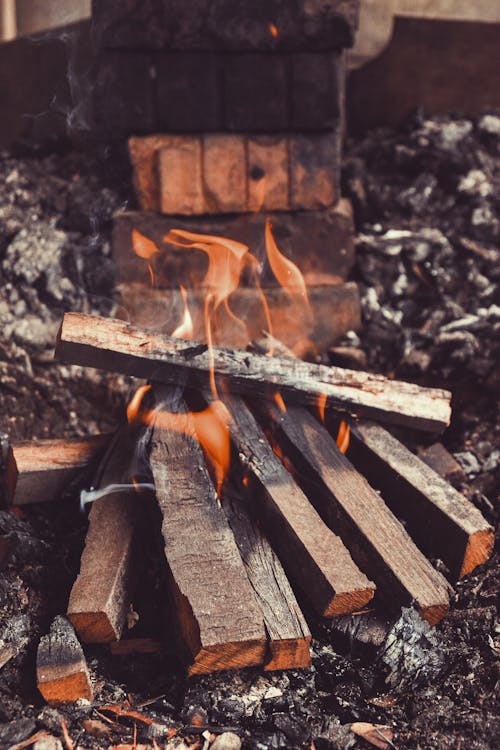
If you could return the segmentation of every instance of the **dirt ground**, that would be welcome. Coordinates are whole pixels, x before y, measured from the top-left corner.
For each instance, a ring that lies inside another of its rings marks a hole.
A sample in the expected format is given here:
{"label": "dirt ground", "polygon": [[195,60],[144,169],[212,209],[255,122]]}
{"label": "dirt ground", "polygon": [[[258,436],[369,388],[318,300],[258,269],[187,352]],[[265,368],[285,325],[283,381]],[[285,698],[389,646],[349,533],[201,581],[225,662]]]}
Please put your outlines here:
{"label": "dirt ground", "polygon": [[[347,748],[371,746],[348,731],[351,721],[390,725],[395,748],[494,750],[500,735],[498,698],[500,635],[496,606],[498,597],[497,557],[456,585],[451,612],[436,629],[420,631],[409,609],[392,630],[402,658],[389,670],[382,647],[363,649],[341,634],[340,624],[320,622],[306,611],[313,635],[313,665],[308,669],[273,674],[252,670],[185,679],[170,643],[161,654],[112,657],[104,647],[85,648],[95,688],[95,701],[49,709],[36,689],[35,660],[37,644],[56,614],[64,613],[84,539],[86,518],[78,511],[78,488],[74,485],[59,502],[31,507],[18,516],[0,509],[0,538],[7,540],[4,560],[0,562],[0,748],[19,747],[37,732],[44,731],[64,743],[63,720],[74,746],[89,749],[134,742],[134,724],[125,715],[110,723],[105,704],[129,705],[155,724],[136,721],[139,742],[164,746],[169,729],[179,729],[179,736],[166,746],[175,747],[188,736],[196,748],[200,730],[189,729],[195,712],[213,733],[231,729],[243,739],[243,748]],[[466,477],[459,487],[495,525],[500,484],[499,408],[500,314],[500,117],[490,114],[473,121],[453,118],[430,119],[418,114],[397,131],[377,131],[347,145],[342,190],[353,201],[357,227],[357,261],[351,277],[360,284],[364,318],[362,331],[350,334],[328,354],[330,363],[362,368],[429,385],[453,390],[453,422],[441,440],[463,467]],[[131,386],[127,379],[53,363],[53,345],[62,313],[68,309],[113,315],[114,268],[109,246],[112,212],[133,205],[127,163],[119,149],[94,144],[90,149],[47,154],[26,148],[0,156],[0,441],[75,436],[112,429],[122,414]],[[164,632],[159,613],[148,604],[154,595],[158,562],[152,554],[145,560],[148,585],[134,607],[142,614],[135,634],[159,637]],[[430,443],[432,438],[406,433],[405,440],[413,448]]]}

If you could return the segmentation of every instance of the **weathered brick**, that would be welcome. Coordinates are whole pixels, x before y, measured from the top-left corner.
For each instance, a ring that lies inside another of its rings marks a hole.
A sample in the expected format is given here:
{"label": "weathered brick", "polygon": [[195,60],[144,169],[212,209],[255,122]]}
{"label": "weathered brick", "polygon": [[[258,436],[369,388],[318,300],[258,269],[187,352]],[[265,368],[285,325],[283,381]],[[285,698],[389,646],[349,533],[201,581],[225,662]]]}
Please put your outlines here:
{"label": "weathered brick", "polygon": [[338,55],[331,53],[306,53],[292,55],[292,115],[291,124],[293,130],[306,130],[331,129],[337,125],[340,114],[338,77],[340,73],[341,62]]}
{"label": "weathered brick", "polygon": [[248,202],[247,207],[248,211],[273,210],[286,210],[289,206],[289,160],[287,139],[282,136],[253,136],[248,139]]}
{"label": "weathered brick", "polygon": [[160,211],[160,195],[157,168],[157,152],[170,142],[172,136],[162,135],[154,135],[145,137],[131,137],[128,141],[129,154],[133,170],[133,182],[139,205],[143,210],[152,211]]}
{"label": "weathered brick", "polygon": [[160,194],[160,207],[162,212],[169,214],[182,214],[186,215],[206,213],[208,208],[204,196],[202,176],[202,147],[201,138],[186,136],[171,136],[158,153],[158,163]]}
{"label": "weathered brick", "polygon": [[224,107],[226,128],[235,131],[268,131],[286,130],[288,126],[288,80],[287,69],[288,57],[280,55],[248,54],[229,55],[224,58]]}
{"label": "weathered brick", "polygon": [[316,50],[339,49],[352,45],[358,16],[359,0],[251,0],[145,0],[123,0],[114,3],[109,0],[93,0],[93,25],[99,46],[156,49],[163,48],[193,50],[222,49],[237,51],[302,50]]}
{"label": "weathered brick", "polygon": [[336,132],[320,135],[298,135],[290,136],[290,182],[291,208],[296,209],[315,209],[328,207],[334,204],[338,197],[336,186],[337,177],[336,173],[339,169],[339,149],[338,136]]}
{"label": "weathered brick", "polygon": [[146,132],[155,127],[153,101],[152,60],[149,54],[133,52],[110,51],[102,54],[99,59],[94,91],[94,112],[97,126],[106,132],[117,134],[133,132]]}
{"label": "weathered brick", "polygon": [[243,136],[218,134],[205,136],[203,140],[203,179],[206,202],[210,213],[242,212],[246,210],[247,188],[247,182],[245,144]]}
{"label": "weathered brick", "polygon": [[218,84],[216,55],[211,53],[177,53],[160,53],[156,59],[157,81],[157,99],[160,124],[162,129],[180,132],[213,131],[221,128],[220,113],[221,93]]}

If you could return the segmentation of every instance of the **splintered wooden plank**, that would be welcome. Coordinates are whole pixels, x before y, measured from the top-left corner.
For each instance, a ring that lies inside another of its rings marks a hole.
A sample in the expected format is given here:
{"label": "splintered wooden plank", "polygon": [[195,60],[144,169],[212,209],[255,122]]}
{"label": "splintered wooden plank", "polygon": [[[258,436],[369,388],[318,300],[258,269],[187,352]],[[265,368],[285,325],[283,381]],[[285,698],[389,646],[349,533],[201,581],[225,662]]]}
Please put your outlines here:
{"label": "splintered wooden plank", "polygon": [[86,438],[43,440],[17,444],[12,446],[11,464],[8,468],[7,497],[10,504],[19,505],[50,501],[59,498],[61,493],[70,481],[102,452],[110,439],[110,435],[94,435]]}
{"label": "splintered wooden plank", "polygon": [[36,668],[37,674],[37,686],[44,699],[50,704],[58,704],[75,701],[81,698],[92,700],[93,694],[88,670],[83,651],[72,627],[66,618],[59,616],[54,619],[47,636],[42,637],[38,647]]}
{"label": "splintered wooden plank", "polygon": [[206,344],[194,343],[139,329],[122,321],[96,317],[75,313],[67,313],[64,318],[58,337],[56,353],[61,360],[85,366],[97,367],[166,383],[184,383],[200,388],[207,386],[212,365],[217,381],[227,381],[231,392],[256,396],[268,396],[278,389],[293,402],[304,404],[315,404],[320,396],[326,399],[326,405],[358,415],[372,416],[387,421],[429,430],[441,430],[449,424],[451,393],[438,389],[427,389],[408,383],[390,380],[379,375],[244,352],[239,350],[214,348],[209,352]]}
{"label": "splintered wooden plank", "polygon": [[231,438],[244,468],[248,473],[251,488],[259,501],[260,511],[271,541],[279,556],[288,574],[300,587],[308,597],[317,612],[326,617],[330,617],[355,610],[364,606],[374,595],[375,586],[356,566],[340,538],[329,529],[274,452],[249,409],[239,397],[226,395],[224,399],[232,418],[230,425]]}
{"label": "splintered wooden plank", "polygon": [[274,439],[293,466],[297,477],[331,528],[342,537],[357,564],[372,576],[387,603],[398,606],[414,602],[422,617],[432,624],[437,623],[445,614],[448,608],[448,584],[423,555],[381,498],[341,452],[325,428],[306,410],[299,407],[291,407],[284,413],[272,405],[256,404],[252,407],[259,411],[263,420],[271,427]]}
{"label": "splintered wooden plank", "polygon": [[311,661],[310,648],[311,634],[280,561],[257,523],[251,517],[245,506],[245,500],[242,496],[243,492],[233,482],[225,485],[222,502],[223,508],[232,530],[250,582],[262,612],[269,641],[269,651],[268,658],[264,665],[264,670],[290,669],[310,666]]}
{"label": "splintered wooden plank", "polygon": [[170,574],[181,636],[192,657],[190,674],[208,673],[217,670],[263,664],[266,656],[266,635],[262,615],[249,582],[233,535],[219,503],[198,442],[194,436],[194,427],[190,414],[184,414],[182,421],[183,431],[154,428],[152,437],[150,463],[156,489],[156,497],[162,516],[162,532],[165,545],[165,555]]}
{"label": "splintered wooden plank", "polygon": [[387,502],[397,515],[404,519],[411,535],[425,552],[442,560],[448,567],[453,576],[462,577],[487,560],[492,551],[494,542],[494,531],[476,507],[386,430],[374,423],[362,421],[352,425],[349,457],[363,473],[371,484],[381,490]]}
{"label": "splintered wooden plank", "polygon": [[129,484],[130,489],[117,489],[94,501],[91,506],[84,550],[81,557],[80,572],[71,590],[67,614],[82,641],[89,643],[104,643],[118,640],[124,632],[128,613],[132,600],[137,562],[135,558],[135,538],[140,497],[131,482],[129,469],[135,450],[135,435],[125,425],[116,434],[103,461],[97,486],[101,490],[113,485]]}

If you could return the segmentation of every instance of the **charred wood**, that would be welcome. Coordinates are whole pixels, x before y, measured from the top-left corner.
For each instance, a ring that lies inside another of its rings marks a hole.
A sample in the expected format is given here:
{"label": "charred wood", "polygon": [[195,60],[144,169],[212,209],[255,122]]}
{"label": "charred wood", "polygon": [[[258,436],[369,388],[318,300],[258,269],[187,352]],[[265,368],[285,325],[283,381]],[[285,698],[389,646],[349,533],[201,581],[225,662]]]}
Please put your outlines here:
{"label": "charred wood", "polygon": [[58,704],[75,701],[81,698],[92,700],[92,689],[88,670],[83,651],[72,627],[66,618],[59,616],[52,623],[49,633],[41,639],[37,654],[37,686],[46,701],[51,704]]}

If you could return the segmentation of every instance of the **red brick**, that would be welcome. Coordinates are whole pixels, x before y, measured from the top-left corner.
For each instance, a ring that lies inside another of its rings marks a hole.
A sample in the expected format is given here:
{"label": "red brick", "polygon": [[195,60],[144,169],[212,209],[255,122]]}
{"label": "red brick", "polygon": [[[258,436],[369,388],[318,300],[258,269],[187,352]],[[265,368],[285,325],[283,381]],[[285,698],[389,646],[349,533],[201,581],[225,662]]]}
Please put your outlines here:
{"label": "red brick", "polygon": [[156,59],[157,79],[157,103],[160,125],[163,130],[188,133],[201,131],[206,132],[221,129],[220,115],[222,93],[218,81],[216,55],[211,53],[188,53],[177,52],[159,54]]}
{"label": "red brick", "polygon": [[248,139],[248,211],[271,210],[285,210],[289,208],[289,163],[288,146],[286,138],[279,136],[253,136]]}
{"label": "red brick", "polygon": [[247,181],[245,144],[243,136],[218,134],[205,136],[203,140],[203,180],[208,211],[212,213],[242,212],[246,210],[247,194]]}
{"label": "red brick", "polygon": [[290,136],[290,158],[291,208],[296,209],[312,209],[325,208],[333,205],[337,201],[336,173],[340,168],[338,134],[333,132],[322,135],[304,135]]}
{"label": "red brick", "polygon": [[340,95],[338,81],[341,71],[342,64],[339,55],[330,53],[305,53],[292,56],[292,114],[291,125],[293,130],[307,130],[330,129],[337,126],[340,113]]}
{"label": "red brick", "polygon": [[180,214],[189,215],[206,213],[208,209],[204,196],[202,177],[202,143],[200,137],[180,136],[170,136],[167,141],[158,152],[158,168],[160,192],[160,208],[162,212],[169,214]]}
{"label": "red brick", "polygon": [[227,55],[224,59],[224,99],[225,127],[231,131],[270,132],[288,129],[288,89],[287,57],[280,55],[248,54],[240,55]]}

